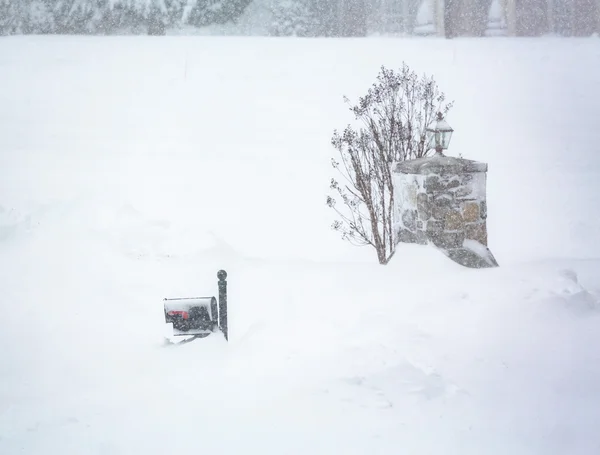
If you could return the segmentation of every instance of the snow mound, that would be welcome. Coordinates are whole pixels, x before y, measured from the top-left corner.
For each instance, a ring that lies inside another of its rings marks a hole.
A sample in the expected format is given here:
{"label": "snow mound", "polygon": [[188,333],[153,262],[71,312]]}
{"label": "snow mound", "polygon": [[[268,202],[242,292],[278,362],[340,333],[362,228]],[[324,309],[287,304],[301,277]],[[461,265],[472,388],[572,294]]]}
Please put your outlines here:
{"label": "snow mound", "polygon": [[[456,104],[449,119],[456,131],[450,151],[488,163],[489,244],[502,267],[482,270],[464,269],[433,248],[402,244],[388,267],[375,264],[373,251],[349,247],[328,229],[334,216],[323,203],[330,179],[331,132],[349,121],[341,95],[354,96],[370,85],[381,64],[400,65],[396,40],[284,40],[171,37],[54,37],[12,37],[0,40],[0,281],[0,453],[5,454],[218,454],[390,454],[531,455],[600,453],[597,431],[600,414],[600,243],[600,219],[590,208],[599,206],[600,162],[594,148],[600,137],[591,112],[597,104],[598,48],[593,40],[402,40],[402,57],[420,73],[433,74]],[[215,335],[180,346],[168,345],[162,298],[217,295],[217,270],[228,271],[230,340]],[[497,135],[496,125],[504,125],[509,133]],[[569,85],[568,96],[555,89]]]}

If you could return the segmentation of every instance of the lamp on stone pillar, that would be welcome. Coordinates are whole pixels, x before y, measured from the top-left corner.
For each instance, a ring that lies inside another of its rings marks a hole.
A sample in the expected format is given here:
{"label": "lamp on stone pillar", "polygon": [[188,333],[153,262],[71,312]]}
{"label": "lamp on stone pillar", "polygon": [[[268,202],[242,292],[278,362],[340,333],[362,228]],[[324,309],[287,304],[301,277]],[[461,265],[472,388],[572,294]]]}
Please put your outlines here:
{"label": "lamp on stone pillar", "polygon": [[444,118],[441,112],[438,112],[436,122],[432,125],[426,128],[427,140],[429,149],[435,149],[437,155],[443,155],[443,151],[448,149],[453,130]]}

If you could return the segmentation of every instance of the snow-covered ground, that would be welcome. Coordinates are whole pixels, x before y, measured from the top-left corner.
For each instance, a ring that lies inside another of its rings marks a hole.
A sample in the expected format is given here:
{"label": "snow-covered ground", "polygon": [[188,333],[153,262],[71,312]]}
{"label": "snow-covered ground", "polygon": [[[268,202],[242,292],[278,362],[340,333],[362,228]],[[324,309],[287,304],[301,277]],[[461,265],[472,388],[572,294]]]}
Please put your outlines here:
{"label": "snow-covered ground", "polygon": [[[600,137],[596,112],[600,99],[600,47],[597,39],[376,39],[320,40],[214,37],[15,37],[0,39],[0,454],[139,454],[324,454],[596,455],[600,450]],[[464,270],[430,248],[404,245],[387,268],[377,265],[372,251],[347,246],[329,228],[333,214],[324,204],[330,178],[331,132],[352,120],[341,96],[360,96],[374,80],[380,66],[399,67],[403,60],[420,73],[432,74],[456,105],[447,119],[456,131],[448,153],[488,162],[489,245],[502,267],[492,270]],[[216,294],[216,270],[229,271],[230,343],[216,336],[181,346],[165,346],[162,298]]]}

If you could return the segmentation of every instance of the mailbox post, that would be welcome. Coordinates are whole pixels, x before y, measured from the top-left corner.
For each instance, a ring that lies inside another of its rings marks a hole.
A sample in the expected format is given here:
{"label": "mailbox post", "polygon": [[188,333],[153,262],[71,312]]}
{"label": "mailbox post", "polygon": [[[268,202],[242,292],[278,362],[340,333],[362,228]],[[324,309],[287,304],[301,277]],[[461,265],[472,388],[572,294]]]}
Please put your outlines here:
{"label": "mailbox post", "polygon": [[218,279],[219,297],[218,303],[219,305],[219,326],[221,330],[224,334],[226,340],[228,340],[228,328],[227,305],[227,274],[225,270],[220,270],[217,274]]}

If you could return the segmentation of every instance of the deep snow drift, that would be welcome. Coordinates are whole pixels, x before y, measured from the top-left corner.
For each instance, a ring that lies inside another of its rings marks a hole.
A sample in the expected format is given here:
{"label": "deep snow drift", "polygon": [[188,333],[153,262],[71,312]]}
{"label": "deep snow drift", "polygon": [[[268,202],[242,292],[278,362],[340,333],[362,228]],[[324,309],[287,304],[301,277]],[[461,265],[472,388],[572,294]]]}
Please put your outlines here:
{"label": "deep snow drift", "polygon": [[[594,109],[600,100],[600,50],[597,39],[486,40],[388,39],[326,40],[162,37],[18,37],[0,40],[0,453],[5,454],[227,454],[243,452],[277,454],[600,454],[600,216],[600,157],[595,149],[600,140]],[[456,131],[448,154],[489,162],[488,192],[490,248],[502,266],[494,270],[465,270],[431,249],[404,245],[388,268],[376,265],[372,251],[348,247],[329,228],[333,214],[324,204],[330,178],[331,132],[351,121],[341,96],[355,97],[365,92],[382,64],[398,68],[404,60],[417,71],[432,74],[456,105],[447,119]],[[221,267],[230,273],[230,344],[216,336],[177,347],[164,345],[162,298],[216,294],[216,272]]]}

